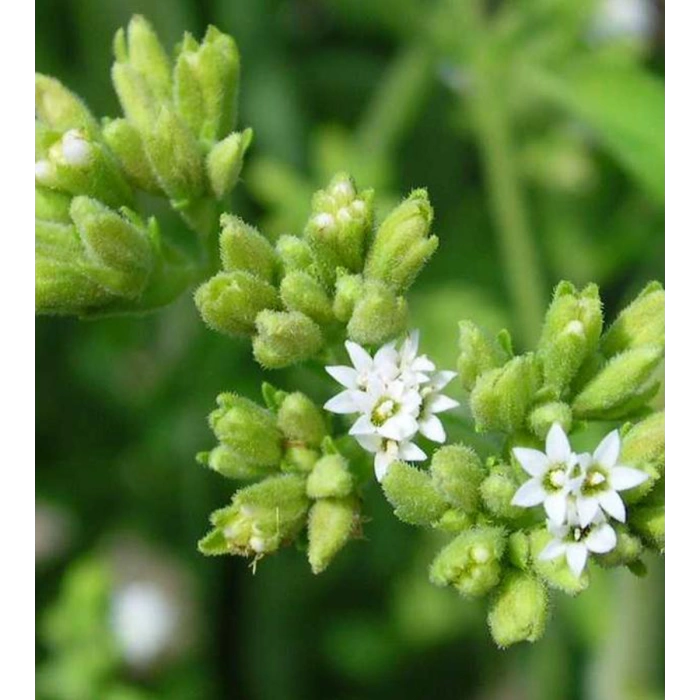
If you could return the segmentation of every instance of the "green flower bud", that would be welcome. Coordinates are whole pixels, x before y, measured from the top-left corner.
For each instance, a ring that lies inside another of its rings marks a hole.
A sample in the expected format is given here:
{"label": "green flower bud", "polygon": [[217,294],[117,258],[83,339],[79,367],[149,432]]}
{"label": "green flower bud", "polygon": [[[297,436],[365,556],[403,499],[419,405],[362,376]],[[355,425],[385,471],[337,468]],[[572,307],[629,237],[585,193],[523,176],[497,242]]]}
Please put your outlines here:
{"label": "green flower bud", "polygon": [[507,553],[509,562],[518,569],[525,570],[528,566],[530,555],[530,539],[524,531],[520,530],[511,534],[508,538]]}
{"label": "green flower bud", "polygon": [[363,267],[365,256],[366,242],[372,226],[372,214],[373,192],[368,190],[358,194],[352,180],[348,175],[341,173],[334,177],[326,189],[316,192],[312,201],[312,213],[304,232],[304,237],[310,245],[325,283],[331,286],[336,279],[336,268],[343,268],[352,272],[359,272]]}
{"label": "green flower bud", "polygon": [[257,335],[253,340],[253,349],[256,360],[264,367],[272,369],[284,367],[310,358],[317,354],[323,347],[324,341],[321,331],[315,322],[300,312],[277,312],[266,310],[257,315],[256,322]]}
{"label": "green flower bud", "polygon": [[280,296],[286,308],[291,311],[299,311],[320,324],[327,324],[334,319],[332,302],[321,283],[315,278],[303,271],[293,271],[286,274],[280,285]]}
{"label": "green flower bud", "polygon": [[71,198],[69,195],[47,188],[39,186],[35,186],[35,217],[40,220],[66,224],[72,222],[69,214]]}
{"label": "green flower bud", "polygon": [[431,462],[430,469],[435,487],[442,497],[452,505],[468,514],[473,514],[478,510],[480,502],[479,487],[485,475],[485,471],[480,459],[474,450],[463,445],[456,444],[440,448],[434,454]]}
{"label": "green flower bud", "polygon": [[178,112],[200,140],[211,143],[217,141],[230,132],[235,123],[240,64],[239,54],[234,39],[210,25],[200,46],[191,35],[186,34],[179,51],[174,71],[175,101]]}
{"label": "green flower bud", "polygon": [[433,218],[433,212],[426,189],[415,190],[392,211],[380,225],[370,250],[365,268],[365,276],[383,282],[400,294],[405,292],[411,285],[422,268],[434,253],[438,245],[437,236],[428,236]]}
{"label": "green flower bud", "polygon": [[611,357],[626,350],[647,345],[654,345],[663,346],[665,341],[665,293],[661,284],[657,282],[652,282],[643,290],[635,300],[622,311],[603,336],[601,343],[602,351],[607,357]]}
{"label": "green flower bud", "polygon": [[287,440],[296,443],[302,443],[309,446],[318,448],[328,433],[323,413],[307,396],[299,392],[295,392],[285,396],[279,408],[277,418],[277,424]]}
{"label": "green flower bud", "polygon": [[506,358],[504,352],[490,340],[478,326],[470,321],[461,321],[459,325],[459,345],[460,353],[457,363],[457,369],[461,383],[465,390],[469,392],[473,389],[477,379],[484,372],[499,367],[504,363]]}
{"label": "green flower bud", "polygon": [[318,460],[308,478],[306,488],[307,495],[313,499],[349,496],[353,489],[353,480],[346,461],[340,454],[329,454]]}
{"label": "green flower bud", "polygon": [[655,504],[653,505],[639,505],[632,509],[629,516],[629,521],[630,527],[642,537],[644,541],[661,553],[663,553],[665,548],[665,504]]}
{"label": "green flower bud", "polygon": [[431,526],[448,510],[448,505],[436,488],[428,472],[411,466],[403,462],[394,462],[389,469],[381,484],[382,488],[387,499],[394,508],[395,515],[401,520],[409,524],[421,526]]}
{"label": "green flower bud", "polygon": [[408,318],[408,310],[405,298],[396,296],[390,288],[380,282],[366,281],[361,295],[357,302],[347,327],[349,339],[362,345],[378,345],[398,336],[406,329]]}
{"label": "green flower bud", "polygon": [[535,642],[542,636],[546,625],[548,597],[546,589],[537,579],[522,573],[512,573],[507,575],[497,590],[491,603],[488,615],[488,623],[493,639],[499,647],[504,648],[523,641]]}
{"label": "green flower bud", "polygon": [[439,520],[432,524],[434,528],[448,532],[455,533],[464,531],[474,525],[474,517],[460,509],[454,508],[448,508],[442,515]]}
{"label": "green flower bud", "polygon": [[636,424],[624,435],[619,463],[642,470],[651,477],[638,486],[625,492],[624,499],[627,504],[634,504],[643,499],[650,493],[664,473],[665,465],[665,413],[661,411],[653,414]]}
{"label": "green flower bud", "polygon": [[542,440],[545,440],[550,428],[555,422],[559,423],[567,434],[570,431],[572,423],[572,413],[570,407],[565,403],[557,401],[552,401],[536,407],[531,411],[528,417],[528,426],[533,433]]}
{"label": "green flower bud", "polygon": [[453,585],[461,595],[472,597],[483,596],[498,584],[501,576],[501,567],[499,561],[504,553],[506,541],[503,530],[495,527],[475,527],[460,534],[439,552],[430,567],[430,581],[439,586]]}
{"label": "green flower bud", "polygon": [[490,370],[480,375],[471,394],[471,408],[476,424],[476,431],[487,432],[497,431],[511,433],[521,427],[525,421],[528,410],[540,385],[540,373],[534,355],[530,353],[510,360],[502,367]]}
{"label": "green flower bud", "polygon": [[545,385],[560,393],[564,391],[576,375],[586,358],[596,350],[599,341],[603,323],[602,307],[597,286],[589,284],[580,294],[571,283],[561,282],[555,290],[553,300],[547,312],[537,352],[542,364]]}
{"label": "green flower bud", "polygon": [[219,445],[209,452],[202,452],[197,455],[197,461],[224,476],[233,479],[253,479],[270,473],[270,468],[252,464],[243,459],[240,453],[226,445]]}
{"label": "green flower bud", "polygon": [[280,467],[283,472],[300,473],[308,474],[312,471],[320,456],[317,450],[301,445],[293,445],[286,446],[283,460]]}
{"label": "green flower bud", "polygon": [[663,357],[663,348],[656,346],[644,346],[631,349],[613,357],[586,385],[572,402],[573,413],[576,418],[595,419],[611,419],[623,416],[630,410],[629,405],[636,397],[641,397],[644,404],[649,400],[647,389],[655,371],[661,364]]}
{"label": "green flower bud", "polygon": [[238,270],[250,273],[269,283],[274,283],[278,266],[278,257],[275,250],[264,236],[241,219],[228,214],[223,214],[220,221],[222,228],[220,239],[221,260],[224,271],[229,272]]}
{"label": "green flower bud", "polygon": [[542,560],[538,556],[553,537],[544,527],[530,532],[530,545],[533,569],[539,578],[552,587],[561,590],[570,595],[575,595],[586,589],[589,583],[589,574],[585,571],[578,578],[570,569],[564,556],[551,560]]}
{"label": "green flower bud", "polygon": [[238,181],[242,169],[244,157],[252,141],[253,135],[253,130],[249,128],[241,132],[235,132],[213,146],[207,156],[206,163],[207,173],[210,187],[217,199],[221,199],[231,191]]}
{"label": "green flower bud", "polygon": [[228,553],[245,556],[260,556],[274,552],[282,545],[292,541],[304,526],[309,505],[304,486],[304,479],[293,475],[272,476],[235,493],[231,506],[214,512],[210,518],[215,529],[199,543],[199,550],[205,554],[219,554]]}
{"label": "green flower bud", "polygon": [[278,254],[282,261],[283,268],[287,272],[294,270],[309,270],[313,265],[313,257],[309,244],[296,236],[288,235],[283,235],[277,240],[276,249]]}
{"label": "green flower bud", "polygon": [[643,552],[643,545],[640,539],[629,532],[626,527],[616,524],[614,528],[616,532],[617,541],[613,550],[604,554],[599,554],[595,555],[595,561],[603,567],[608,568],[619,566],[626,566],[639,560]]}
{"label": "green flower bud", "polygon": [[195,303],[205,323],[212,329],[228,335],[252,335],[255,330],[255,319],[261,311],[268,308],[276,308],[280,305],[277,292],[271,285],[250,273],[249,272],[220,272],[199,287],[195,293]]}
{"label": "green flower bud", "polygon": [[315,502],[309,511],[308,530],[308,559],[313,573],[318,574],[325,570],[332,560],[345,545],[355,530],[358,516],[358,505],[355,498],[343,498],[341,499],[323,499]]}
{"label": "green flower bud", "polygon": [[[119,60],[119,52],[117,56],[117,61],[112,65],[111,75],[113,84],[123,111],[127,119],[145,135],[151,130],[158,114],[160,104],[154,96],[147,82],[134,67],[127,63]],[[115,41],[115,47],[122,41],[118,32]]]}
{"label": "green flower bud", "polygon": [[237,453],[240,458],[251,465],[263,467],[276,467],[282,458],[282,436],[276,425],[275,419],[272,413],[246,398],[224,392],[217,397],[217,408],[209,414],[209,425],[219,441]]}
{"label": "green flower bud", "polygon": [[115,154],[131,185],[150,193],[155,194],[161,194],[161,187],[149,163],[141,134],[133,124],[125,119],[116,119],[108,122],[103,128],[102,133],[103,137],[110,148]]}
{"label": "green flower bud", "polygon": [[335,296],[333,302],[333,312],[336,318],[346,324],[350,319],[352,315],[356,304],[362,293],[363,285],[362,275],[340,274],[337,279]]}
{"label": "green flower bud", "polygon": [[85,104],[74,94],[65,87],[56,79],[40,74],[35,75],[35,108],[36,116],[45,126],[54,131],[60,133],[73,129],[79,129],[92,136],[96,136],[99,132],[98,124]]}
{"label": "green flower bud", "polygon": [[103,269],[99,276],[100,284],[117,296],[133,299],[137,298],[145,288],[154,265],[154,249],[149,230],[144,226],[140,226],[113,211],[97,201],[88,197],[79,196],[73,198],[70,209],[70,214],[78,231],[87,259],[96,266]]}
{"label": "green flower bud", "polygon": [[171,199],[192,201],[204,195],[205,183],[204,161],[201,150],[193,134],[171,108],[163,106],[159,111],[152,128],[147,134],[145,144],[150,163],[162,188]]}
{"label": "green flower bud", "polygon": [[518,482],[509,464],[499,464],[492,468],[489,474],[480,485],[480,494],[483,502],[488,511],[499,518],[512,519],[518,519],[523,516],[523,508],[511,505],[512,499],[519,486]]}

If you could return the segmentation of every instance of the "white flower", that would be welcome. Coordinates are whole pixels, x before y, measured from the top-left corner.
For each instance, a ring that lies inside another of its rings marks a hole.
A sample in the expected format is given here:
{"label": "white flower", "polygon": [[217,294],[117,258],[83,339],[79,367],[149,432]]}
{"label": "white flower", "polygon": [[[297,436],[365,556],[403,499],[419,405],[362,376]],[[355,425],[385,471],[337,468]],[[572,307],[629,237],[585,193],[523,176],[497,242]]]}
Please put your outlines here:
{"label": "white flower", "polygon": [[324,408],[330,412],[342,414],[359,414],[349,432],[365,450],[376,455],[374,462],[377,479],[381,481],[391,463],[396,460],[419,461],[426,459],[426,454],[413,441],[419,432],[434,442],[445,442],[446,435],[438,414],[457,406],[457,402],[440,392],[457,374],[453,372],[437,372],[434,364],[425,355],[418,355],[419,333],[414,330],[398,349],[393,341],[381,347],[373,357],[359,345],[348,341],[345,345],[353,366],[326,366],[327,372],[343,386],[344,390],[325,403]]}
{"label": "white flower", "polygon": [[617,464],[622,447],[619,432],[615,429],[602,440],[592,455],[586,454],[580,455],[579,460],[581,474],[575,496],[578,519],[582,526],[586,526],[593,521],[601,509],[620,522],[625,522],[626,516],[625,505],[618,492],[636,487],[647,479],[648,475],[640,470]]}
{"label": "white flower", "polygon": [[554,537],[544,548],[538,557],[543,560],[553,560],[565,554],[569,568],[575,576],[579,577],[585,567],[589,552],[601,554],[611,551],[616,547],[617,539],[615,531],[605,520],[601,512],[586,527],[576,522],[575,514],[570,511],[569,516],[574,521],[559,525],[548,521],[548,529]]}
{"label": "white flower", "polygon": [[356,440],[367,451],[375,454],[374,463],[375,475],[378,481],[382,481],[392,463],[396,461],[422,461],[428,458],[426,453],[419,447],[409,440],[397,441],[387,439],[375,434],[373,435],[356,435]]}
{"label": "white flower", "polygon": [[571,449],[567,436],[560,424],[554,423],[549,430],[546,440],[545,452],[529,448],[516,447],[512,450],[516,458],[523,468],[532,478],[520,487],[512,499],[512,504],[521,507],[531,507],[543,504],[548,517],[557,525],[563,525],[565,521],[569,496],[578,485],[573,475],[573,468],[577,463],[578,457]]}

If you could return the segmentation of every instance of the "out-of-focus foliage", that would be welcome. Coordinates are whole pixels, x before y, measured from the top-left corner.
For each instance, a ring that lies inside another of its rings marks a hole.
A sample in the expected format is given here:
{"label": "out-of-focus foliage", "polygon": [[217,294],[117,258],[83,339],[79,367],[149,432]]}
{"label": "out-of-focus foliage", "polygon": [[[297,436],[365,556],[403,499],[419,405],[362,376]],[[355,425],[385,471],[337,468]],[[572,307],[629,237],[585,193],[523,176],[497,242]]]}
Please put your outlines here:
{"label": "out-of-focus foliage", "polygon": [[[185,30],[202,37],[209,22],[235,37],[242,57],[240,123],[253,125],[256,136],[229,209],[273,236],[301,232],[311,194],[339,169],[352,173],[360,187],[375,186],[380,217],[414,186],[429,189],[441,247],[411,292],[414,325],[422,329],[424,347],[442,367],[457,365],[457,319],[470,318],[491,331],[516,324],[519,348],[530,332],[519,289],[529,290],[533,305],[546,307],[545,291],[561,278],[598,283],[610,318],[650,279],[663,279],[663,71],[662,6],[649,0],[505,0],[482,3],[470,0],[213,0],[204,4],[190,0],[38,0],[36,8],[36,69],[59,78],[100,114],[120,114],[109,78],[111,36],[136,12],[148,17],[170,50]],[[376,484],[365,492],[365,542],[344,551],[323,577],[313,577],[295,552],[282,552],[258,565],[255,576],[238,560],[204,560],[194,549],[208,513],[231,496],[224,480],[195,464],[192,456],[210,443],[205,417],[216,394],[225,389],[254,397],[263,377],[246,343],[208,332],[200,321],[189,295],[154,317],[83,322],[43,318],[37,321],[37,492],[64,524],[59,545],[49,538],[37,543],[37,617],[49,621],[86,556],[124,529],[156,543],[197,581],[186,607],[198,613],[203,631],[180,656],[143,673],[109,657],[109,683],[127,697],[192,698],[421,698],[431,695],[471,698],[662,698],[662,578],[655,562],[645,580],[593,569],[591,590],[577,600],[555,601],[561,613],[536,648],[498,652],[482,625],[485,611],[427,583],[425,572],[437,543],[394,519]],[[323,398],[321,381],[306,367],[271,380],[286,390],[302,385],[316,401]],[[525,229],[532,268],[514,273],[507,234]],[[40,635],[37,648],[40,669],[58,669],[62,656],[50,636]],[[155,200],[152,213],[175,233],[182,222]],[[447,423],[450,438],[481,446],[463,426]],[[97,604],[89,629],[107,630],[109,614]],[[75,666],[81,684],[94,669],[82,661]]]}

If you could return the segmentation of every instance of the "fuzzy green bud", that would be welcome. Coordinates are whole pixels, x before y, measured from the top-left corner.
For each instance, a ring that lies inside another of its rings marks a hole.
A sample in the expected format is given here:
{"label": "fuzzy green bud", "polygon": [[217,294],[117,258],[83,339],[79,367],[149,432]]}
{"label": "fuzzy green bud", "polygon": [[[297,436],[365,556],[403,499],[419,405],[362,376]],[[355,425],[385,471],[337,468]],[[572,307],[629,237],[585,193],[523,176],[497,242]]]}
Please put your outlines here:
{"label": "fuzzy green bud", "polygon": [[214,145],[209,152],[206,159],[206,164],[209,186],[217,199],[221,199],[228,194],[238,182],[242,168],[244,157],[252,141],[253,135],[253,130],[249,128],[241,132],[234,132]]}
{"label": "fuzzy green bud", "polygon": [[317,354],[323,346],[324,340],[320,329],[314,321],[300,312],[277,312],[266,310],[257,315],[256,322],[257,335],[253,342],[253,349],[256,360],[265,368],[281,368],[310,358]]}
{"label": "fuzzy green bud", "polygon": [[542,363],[544,384],[559,393],[563,392],[576,375],[586,358],[594,352],[599,341],[603,323],[602,307],[597,286],[589,284],[580,294],[571,283],[561,282],[557,287],[545,318],[544,325],[537,352]]}
{"label": "fuzzy green bud", "polygon": [[339,173],[331,181],[328,187],[315,193],[312,202],[312,214],[305,228],[304,236],[313,251],[316,262],[326,284],[331,285],[335,281],[337,268],[343,268],[352,272],[359,272],[364,264],[366,244],[372,225],[373,205],[373,193],[370,189],[359,194],[352,179],[344,173]]}
{"label": "fuzzy green bud", "polygon": [[234,496],[232,505],[214,512],[210,518],[215,529],[199,542],[199,550],[205,554],[221,554],[228,553],[246,556],[260,556],[274,552],[283,544],[292,541],[304,526],[309,505],[304,486],[304,479],[293,475],[280,475],[271,477],[240,490]]}
{"label": "fuzzy green bud", "polygon": [[314,277],[303,271],[294,271],[286,274],[280,285],[280,296],[286,308],[291,311],[299,311],[320,324],[326,324],[333,320],[333,311],[332,302],[321,283]]}
{"label": "fuzzy green bud", "polygon": [[269,473],[270,467],[262,467],[251,464],[242,458],[241,454],[227,445],[219,445],[209,452],[202,452],[197,455],[197,461],[224,476],[233,479],[249,479],[256,478]]}
{"label": "fuzzy green bud", "polygon": [[625,414],[631,404],[636,406],[635,398],[641,397],[642,406],[650,397],[647,391],[654,374],[663,359],[663,347],[646,345],[628,350],[612,358],[604,366],[586,385],[572,402],[573,413],[576,418],[595,419],[617,418]]}
{"label": "fuzzy green bud", "polygon": [[350,495],[353,489],[353,480],[346,460],[339,454],[330,454],[322,457],[317,461],[307,480],[307,495],[314,499],[336,497],[344,497]]}
{"label": "fuzzy green bud", "polygon": [[490,469],[489,474],[480,485],[480,494],[483,502],[488,511],[499,518],[512,519],[519,519],[523,514],[523,509],[511,504],[513,497],[520,486],[510,465],[504,464],[499,464]]}
{"label": "fuzzy green bud", "polygon": [[170,198],[177,201],[181,200],[192,201],[203,195],[205,188],[205,170],[202,152],[194,136],[179,116],[170,107],[162,106],[159,111],[152,128],[147,134],[145,144],[150,163],[163,190]]}
{"label": "fuzzy green bud", "polygon": [[497,431],[512,433],[523,425],[529,408],[541,382],[539,369],[533,354],[528,354],[511,359],[502,367],[490,370],[480,375],[471,394],[471,408],[476,424],[477,432]]}
{"label": "fuzzy green bud", "polygon": [[527,420],[528,426],[533,433],[543,441],[554,423],[559,423],[567,434],[570,431],[573,419],[570,407],[565,403],[558,401],[553,401],[535,407],[530,413]]}
{"label": "fuzzy green bud", "polygon": [[275,418],[272,413],[246,398],[228,393],[222,393],[217,398],[218,407],[209,414],[209,425],[219,441],[237,453],[246,462],[252,465],[263,467],[275,467],[282,459],[282,436],[276,425]]}
{"label": "fuzzy green bud", "polygon": [[497,590],[491,603],[488,615],[488,623],[493,639],[499,647],[504,648],[523,641],[535,642],[542,636],[546,625],[548,596],[545,586],[536,579],[525,574],[513,572],[507,575]]}
{"label": "fuzzy green bud", "polygon": [[278,410],[277,419],[277,424],[287,440],[294,443],[301,443],[313,447],[320,447],[321,443],[328,433],[323,413],[310,398],[298,391],[285,396]]}
{"label": "fuzzy green bud", "polygon": [[379,345],[399,335],[405,330],[408,320],[408,310],[405,298],[397,296],[389,287],[379,282],[366,281],[361,295],[358,299],[347,327],[349,339],[362,345]]}
{"label": "fuzzy green bud", "polygon": [[384,494],[394,508],[395,515],[401,520],[409,524],[423,526],[431,526],[443,515],[448,508],[448,504],[437,490],[428,472],[411,466],[403,462],[396,461],[392,464],[381,483]]}
{"label": "fuzzy green bud", "polygon": [[303,473],[307,474],[312,471],[320,456],[318,451],[303,445],[293,444],[287,444],[285,450],[284,457],[280,466],[282,472]]}
{"label": "fuzzy green bud", "polygon": [[426,189],[415,190],[392,211],[380,225],[370,250],[365,268],[365,274],[368,278],[377,280],[386,284],[398,293],[403,293],[409,288],[420,271],[434,253],[438,245],[438,237],[429,235],[430,229],[433,219],[433,212]]}
{"label": "fuzzy green bud", "polygon": [[205,323],[214,330],[229,335],[253,335],[256,319],[260,312],[269,308],[276,308],[280,305],[277,292],[270,284],[247,272],[220,272],[199,287],[194,296],[196,305]]}
{"label": "fuzzy green bud", "polygon": [[157,194],[161,192],[160,185],[149,163],[141,133],[132,123],[125,119],[116,119],[108,122],[103,128],[102,133],[105,141],[116,156],[130,184],[149,193]]}
{"label": "fuzzy green bud", "polygon": [[186,35],[180,47],[174,71],[174,94],[177,111],[200,140],[211,143],[220,139],[231,131],[235,123],[240,65],[239,53],[233,38],[221,32],[213,26],[209,26],[201,45],[190,35]]}
{"label": "fuzzy green bud", "polygon": [[477,379],[480,375],[488,370],[494,369],[502,365],[506,358],[502,350],[493,343],[477,325],[470,321],[461,321],[459,325],[459,346],[460,352],[457,363],[457,369],[461,383],[464,389],[469,392],[473,389]]}
{"label": "fuzzy green bud", "polygon": [[573,573],[567,563],[565,555],[552,560],[540,560],[540,555],[545,546],[551,541],[552,536],[544,527],[530,532],[530,543],[533,569],[539,578],[552,587],[561,590],[570,595],[575,595],[586,589],[589,583],[588,573],[584,571],[579,578]]}
{"label": "fuzzy green bud", "polygon": [[471,597],[483,596],[498,584],[501,576],[501,567],[499,561],[504,553],[506,541],[503,530],[495,527],[475,527],[460,534],[439,552],[430,567],[430,581],[439,586],[453,585],[460,594]]}
{"label": "fuzzy green bud", "polygon": [[277,240],[276,249],[282,263],[284,270],[288,272],[294,270],[307,270],[313,266],[313,256],[310,248],[307,242],[295,236],[289,235],[283,235]]}
{"label": "fuzzy green bud", "polygon": [[352,535],[355,528],[358,514],[358,505],[355,498],[327,498],[315,502],[309,511],[308,530],[308,560],[314,574],[318,574],[325,570],[332,560],[345,545]]}
{"label": "fuzzy green bud", "polygon": [[80,129],[93,136],[97,135],[99,128],[95,119],[85,104],[58,80],[41,74],[35,74],[35,110],[37,118],[48,128],[60,133],[73,129]]}
{"label": "fuzzy green bud", "polygon": [[100,284],[117,296],[133,299],[140,295],[147,283],[154,263],[154,252],[152,240],[148,228],[122,216],[90,197],[79,196],[73,198],[70,209],[70,213],[80,237],[87,260],[103,270],[98,277]]}
{"label": "fuzzy green bud", "polygon": [[643,290],[635,300],[622,311],[603,336],[601,343],[601,349],[608,358],[626,350],[647,345],[654,345],[663,346],[665,341],[665,291],[659,282],[652,282]]}
{"label": "fuzzy green bud", "polygon": [[40,220],[58,223],[70,223],[71,219],[69,214],[71,199],[67,194],[39,186],[35,186],[35,217]]}
{"label": "fuzzy green bud", "polygon": [[453,506],[469,514],[473,514],[478,510],[480,501],[479,487],[485,475],[483,464],[474,450],[463,445],[456,444],[440,448],[434,454],[431,462],[430,469],[434,484],[438,492]]}
{"label": "fuzzy green bud", "polygon": [[512,565],[521,570],[525,570],[528,566],[530,555],[530,539],[524,530],[518,530],[510,535],[508,538],[507,553],[508,559]]}
{"label": "fuzzy green bud", "polygon": [[663,553],[665,546],[665,504],[655,504],[653,505],[639,505],[634,507],[631,511],[629,518],[630,527],[642,537],[647,543],[658,551]]}
{"label": "fuzzy green bud", "polygon": [[239,218],[228,214],[223,214],[220,221],[222,228],[220,239],[220,251],[223,270],[229,272],[238,270],[250,273],[269,283],[273,283],[277,272],[279,261],[275,250],[266,238],[257,231],[254,227],[249,225]]}
{"label": "fuzzy green bud", "polygon": [[665,460],[665,411],[660,411],[649,416],[636,424],[624,435],[620,460],[622,464],[637,467],[645,463],[652,463],[663,468]]}
{"label": "fuzzy green bud", "polygon": [[363,286],[362,275],[340,274],[336,281],[336,290],[333,302],[333,312],[336,318],[346,324],[350,319],[354,310],[356,302],[361,297]]}

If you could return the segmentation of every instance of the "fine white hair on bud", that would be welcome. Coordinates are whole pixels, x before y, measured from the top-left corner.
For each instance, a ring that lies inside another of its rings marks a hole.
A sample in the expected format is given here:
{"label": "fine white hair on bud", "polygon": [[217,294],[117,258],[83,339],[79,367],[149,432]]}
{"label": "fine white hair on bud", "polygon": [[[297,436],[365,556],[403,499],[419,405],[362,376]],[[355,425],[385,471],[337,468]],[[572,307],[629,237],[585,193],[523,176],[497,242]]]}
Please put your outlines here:
{"label": "fine white hair on bud", "polygon": [[48,185],[53,179],[55,173],[55,169],[52,163],[47,160],[43,159],[35,162],[35,180],[40,184]]}
{"label": "fine white hair on bud", "polygon": [[332,191],[333,195],[337,198],[342,199],[349,199],[353,198],[355,193],[354,188],[350,182],[346,180],[342,180],[335,184]]}
{"label": "fine white hair on bud", "polygon": [[395,341],[385,344],[372,356],[358,344],[348,341],[346,347],[353,366],[326,366],[326,371],[346,389],[325,403],[324,409],[334,413],[358,415],[349,432],[363,449],[375,455],[374,464],[377,480],[382,481],[392,463],[398,460],[409,461],[423,461],[428,457],[413,441],[419,433],[434,442],[445,442],[446,434],[437,414],[458,406],[457,402],[440,392],[457,374],[453,372],[437,371],[435,365],[424,355],[418,355],[419,332],[414,330],[398,349]]}
{"label": "fine white hair on bud", "polygon": [[567,325],[564,330],[565,333],[571,335],[575,335],[583,337],[585,336],[585,328],[583,324],[580,320],[571,320]]}
{"label": "fine white hair on bud", "polygon": [[77,167],[85,167],[90,163],[91,157],[91,149],[89,144],[78,130],[69,130],[64,135],[61,143],[62,153],[63,157],[68,164]]}
{"label": "fine white hair on bud", "polygon": [[364,216],[366,212],[367,207],[364,201],[358,199],[353,201],[350,208],[355,215],[360,216]]}
{"label": "fine white hair on bud", "polygon": [[313,222],[316,227],[320,230],[325,230],[333,228],[335,224],[335,218],[329,213],[324,212],[317,215],[313,218]]}
{"label": "fine white hair on bud", "polygon": [[347,208],[343,207],[344,208],[339,209],[336,215],[337,220],[343,223],[347,223],[352,220],[352,216],[350,212]]}

